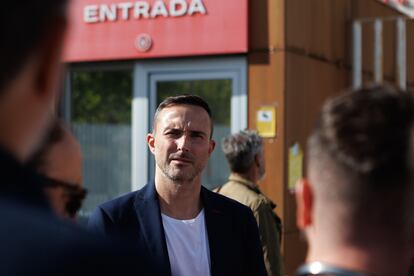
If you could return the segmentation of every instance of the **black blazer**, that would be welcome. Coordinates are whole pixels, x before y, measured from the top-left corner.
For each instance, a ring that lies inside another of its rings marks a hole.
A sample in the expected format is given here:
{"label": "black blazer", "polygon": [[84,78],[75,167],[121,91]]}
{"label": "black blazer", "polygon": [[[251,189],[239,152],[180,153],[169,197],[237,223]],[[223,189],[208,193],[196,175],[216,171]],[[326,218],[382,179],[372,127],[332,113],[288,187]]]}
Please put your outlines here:
{"label": "black blazer", "polygon": [[[201,197],[203,203],[210,251],[211,275],[266,275],[257,225],[251,210],[247,207],[237,202],[208,190],[202,186]],[[88,229],[106,235],[121,237],[128,237],[129,243],[134,242],[143,255],[148,254],[157,275],[171,275],[167,246],[162,222],[159,203],[153,180],[138,191],[132,192],[101,205],[94,211],[89,220]]]}

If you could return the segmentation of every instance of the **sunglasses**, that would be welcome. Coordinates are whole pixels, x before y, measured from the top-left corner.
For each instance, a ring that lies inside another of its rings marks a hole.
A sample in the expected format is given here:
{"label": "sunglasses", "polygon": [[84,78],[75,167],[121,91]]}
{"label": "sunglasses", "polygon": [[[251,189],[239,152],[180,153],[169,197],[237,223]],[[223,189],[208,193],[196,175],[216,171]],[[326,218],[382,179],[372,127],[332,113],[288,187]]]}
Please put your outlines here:
{"label": "sunglasses", "polygon": [[44,177],[44,182],[43,187],[63,187],[65,194],[68,198],[65,206],[65,210],[71,218],[74,218],[79,210],[81,209],[83,201],[86,197],[87,193],[87,189],[80,187],[80,185],[66,182],[51,178],[47,177]]}

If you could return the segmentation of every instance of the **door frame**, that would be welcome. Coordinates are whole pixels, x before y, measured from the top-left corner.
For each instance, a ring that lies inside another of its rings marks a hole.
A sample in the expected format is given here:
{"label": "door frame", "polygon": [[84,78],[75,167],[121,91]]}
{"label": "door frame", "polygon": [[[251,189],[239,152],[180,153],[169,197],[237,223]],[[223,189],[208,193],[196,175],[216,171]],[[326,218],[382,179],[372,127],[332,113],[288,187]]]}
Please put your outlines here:
{"label": "door frame", "polygon": [[151,130],[153,117],[156,107],[156,85],[158,81],[222,79],[232,79],[231,112],[231,132],[234,133],[247,127],[248,123],[247,69],[247,61],[245,56],[233,56],[231,57],[195,58],[181,59],[149,60],[137,61],[134,66],[133,81],[132,122],[132,191],[143,187],[154,174],[154,166],[150,166],[152,157],[147,145],[145,137]]}

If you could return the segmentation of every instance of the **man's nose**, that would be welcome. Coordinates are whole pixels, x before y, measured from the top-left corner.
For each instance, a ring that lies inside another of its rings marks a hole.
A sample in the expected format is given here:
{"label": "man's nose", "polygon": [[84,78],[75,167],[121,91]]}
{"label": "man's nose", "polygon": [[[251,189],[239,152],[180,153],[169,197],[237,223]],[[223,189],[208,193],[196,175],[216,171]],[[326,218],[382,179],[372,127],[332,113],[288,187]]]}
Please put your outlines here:
{"label": "man's nose", "polygon": [[189,149],[190,143],[190,138],[186,135],[182,135],[177,141],[177,149],[183,151],[188,151]]}

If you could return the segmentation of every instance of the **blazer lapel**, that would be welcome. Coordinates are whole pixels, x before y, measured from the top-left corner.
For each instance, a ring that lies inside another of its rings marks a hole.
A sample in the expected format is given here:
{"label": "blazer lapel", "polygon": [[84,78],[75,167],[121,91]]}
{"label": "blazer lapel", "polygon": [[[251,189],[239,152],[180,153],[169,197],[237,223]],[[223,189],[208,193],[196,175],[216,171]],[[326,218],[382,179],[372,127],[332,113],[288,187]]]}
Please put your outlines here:
{"label": "blazer lapel", "polygon": [[171,275],[171,271],[166,242],[161,216],[159,204],[154,182],[152,181],[137,193],[134,204],[134,207],[139,220],[140,230],[154,260],[155,269],[157,270],[157,275]]}
{"label": "blazer lapel", "polygon": [[202,187],[201,191],[201,195],[203,203],[204,208],[206,225],[208,237],[210,253],[211,275],[225,275],[225,271],[221,269],[226,267],[225,259],[226,261],[226,255],[230,252],[227,252],[223,245],[226,244],[223,233],[223,225],[226,225],[225,217],[220,208],[221,207],[214,203],[214,199],[209,195],[210,191],[203,187]]}

